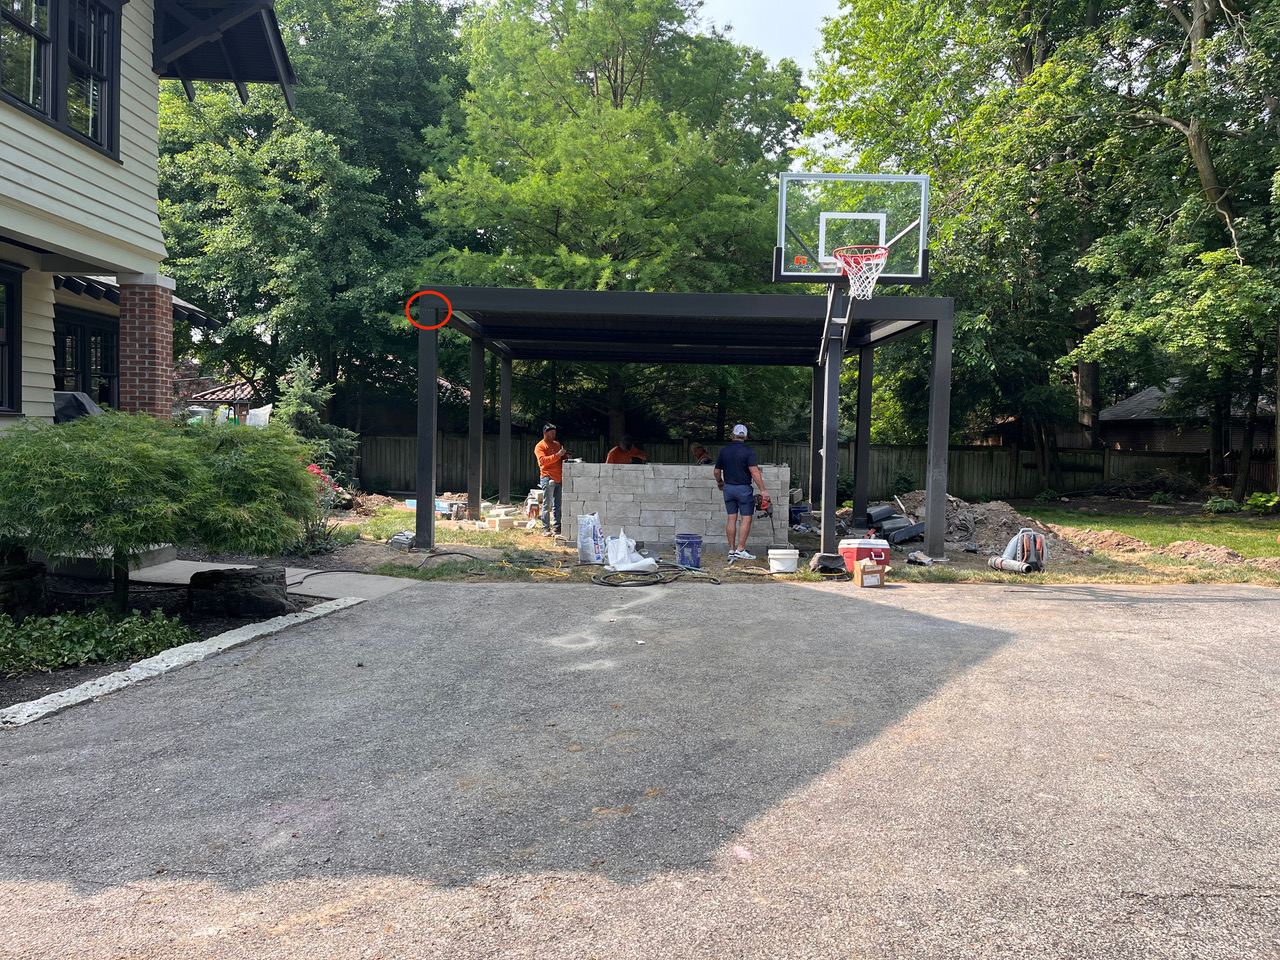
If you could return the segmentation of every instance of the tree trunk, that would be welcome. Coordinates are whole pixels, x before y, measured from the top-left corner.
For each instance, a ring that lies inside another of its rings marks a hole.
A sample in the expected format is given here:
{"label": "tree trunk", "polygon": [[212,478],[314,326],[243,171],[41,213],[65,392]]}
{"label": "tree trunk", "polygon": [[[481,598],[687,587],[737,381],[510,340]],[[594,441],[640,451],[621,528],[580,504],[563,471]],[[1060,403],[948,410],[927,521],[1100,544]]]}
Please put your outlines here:
{"label": "tree trunk", "polygon": [[1240,456],[1232,492],[1232,499],[1239,503],[1244,500],[1247,490],[1258,417],[1258,411],[1264,360],[1264,354],[1260,346],[1255,353],[1255,358],[1249,382],[1245,424]]}
{"label": "tree trunk", "polygon": [[1077,368],[1077,387],[1078,419],[1086,434],[1088,448],[1097,450],[1101,445],[1100,427],[1098,416],[1100,403],[1099,364],[1095,361],[1080,361]]}
{"label": "tree trunk", "polygon": [[607,398],[609,439],[612,444],[618,443],[623,435],[627,434],[626,423],[626,386],[621,365],[611,363],[607,372]]}
{"label": "tree trunk", "polygon": [[1050,490],[1050,485],[1048,473],[1048,466],[1043,433],[1038,422],[1034,419],[1029,421],[1029,425],[1035,451],[1037,470],[1041,491]]}
{"label": "tree trunk", "polygon": [[1209,482],[1211,486],[1219,486],[1224,470],[1223,425],[1223,406],[1220,400],[1216,400],[1210,405],[1209,416]]}
{"label": "tree trunk", "polygon": [[117,551],[113,557],[112,571],[113,581],[113,605],[117,613],[123,614],[127,612],[129,604],[129,568],[127,555]]}
{"label": "tree trunk", "polygon": [[723,443],[726,439],[726,423],[727,385],[721,384],[718,389],[717,401],[716,428],[716,442]]}

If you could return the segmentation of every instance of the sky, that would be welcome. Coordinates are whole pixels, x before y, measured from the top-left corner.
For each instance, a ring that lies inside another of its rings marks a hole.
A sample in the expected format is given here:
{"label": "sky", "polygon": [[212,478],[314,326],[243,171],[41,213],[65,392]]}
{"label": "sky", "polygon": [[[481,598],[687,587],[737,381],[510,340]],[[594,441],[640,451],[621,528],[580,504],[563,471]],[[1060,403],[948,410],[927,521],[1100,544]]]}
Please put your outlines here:
{"label": "sky", "polygon": [[703,0],[702,17],[722,27],[730,23],[733,27],[731,35],[736,42],[761,49],[774,63],[786,56],[791,58],[808,73],[813,67],[813,53],[821,44],[821,23],[824,18],[838,14],[838,0],[802,0],[783,3],[778,0]]}

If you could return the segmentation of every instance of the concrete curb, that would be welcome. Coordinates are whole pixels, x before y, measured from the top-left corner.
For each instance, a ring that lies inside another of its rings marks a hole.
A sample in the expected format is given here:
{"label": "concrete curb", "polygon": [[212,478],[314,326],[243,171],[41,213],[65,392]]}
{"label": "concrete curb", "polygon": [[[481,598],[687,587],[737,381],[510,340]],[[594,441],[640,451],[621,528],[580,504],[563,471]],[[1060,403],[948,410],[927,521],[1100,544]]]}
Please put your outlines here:
{"label": "concrete curb", "polygon": [[131,685],[206,659],[216,654],[256,639],[276,633],[293,626],[364,602],[364,598],[344,597],[318,604],[303,611],[235,629],[208,639],[176,647],[136,663],[129,668],[86,682],[67,690],[47,695],[37,700],[13,705],[0,711],[0,729],[16,728],[117,691]]}

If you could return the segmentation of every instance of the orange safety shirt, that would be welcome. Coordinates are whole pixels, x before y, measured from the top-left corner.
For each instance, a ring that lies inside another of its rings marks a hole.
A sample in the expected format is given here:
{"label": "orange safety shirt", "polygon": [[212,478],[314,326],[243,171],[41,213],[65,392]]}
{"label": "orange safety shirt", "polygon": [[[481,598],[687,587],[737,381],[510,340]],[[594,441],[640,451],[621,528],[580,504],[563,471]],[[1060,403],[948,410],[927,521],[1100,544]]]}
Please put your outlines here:
{"label": "orange safety shirt", "polygon": [[563,483],[563,460],[560,455],[564,447],[557,441],[548,442],[545,438],[535,446],[535,453],[538,463],[541,477],[547,477],[558,483]]}
{"label": "orange safety shirt", "polygon": [[647,461],[647,455],[637,447],[633,445],[629,450],[624,451],[620,447],[616,446],[608,452],[605,463],[609,464],[630,464],[633,458]]}

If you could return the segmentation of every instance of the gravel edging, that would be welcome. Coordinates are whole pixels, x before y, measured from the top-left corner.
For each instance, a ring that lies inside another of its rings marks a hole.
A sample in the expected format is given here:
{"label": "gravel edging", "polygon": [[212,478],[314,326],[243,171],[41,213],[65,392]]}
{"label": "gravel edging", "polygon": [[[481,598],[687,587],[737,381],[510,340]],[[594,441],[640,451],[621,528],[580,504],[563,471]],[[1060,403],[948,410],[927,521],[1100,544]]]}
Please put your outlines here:
{"label": "gravel edging", "polygon": [[344,597],[318,604],[299,612],[244,626],[207,639],[175,647],[138,662],[127,668],[36,700],[13,705],[0,711],[0,729],[16,728],[117,691],[131,685],[206,659],[216,654],[253,640],[279,632],[291,626],[362,603],[364,598]]}

